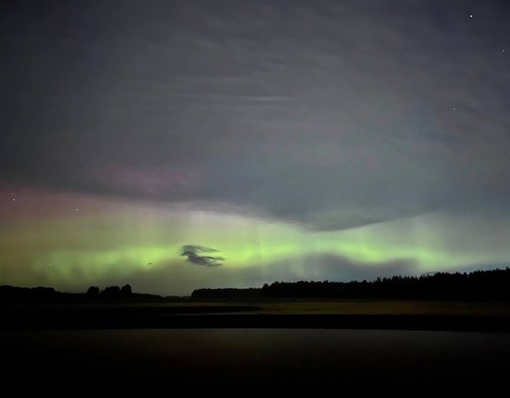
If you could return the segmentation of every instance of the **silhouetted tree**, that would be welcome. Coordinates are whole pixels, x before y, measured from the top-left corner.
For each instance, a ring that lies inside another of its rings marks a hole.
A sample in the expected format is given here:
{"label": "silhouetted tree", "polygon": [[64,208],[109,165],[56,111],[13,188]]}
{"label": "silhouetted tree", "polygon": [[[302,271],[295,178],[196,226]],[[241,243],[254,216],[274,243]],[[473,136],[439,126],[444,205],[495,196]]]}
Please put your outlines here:
{"label": "silhouetted tree", "polygon": [[95,286],[90,286],[87,291],[87,295],[91,296],[95,296],[99,295],[100,290],[99,287]]}
{"label": "silhouetted tree", "polygon": [[120,290],[119,286],[108,286],[110,287],[106,287],[101,293],[102,295],[110,297],[118,297],[120,294]]}
{"label": "silhouetted tree", "polygon": [[132,289],[130,285],[128,284],[127,284],[123,286],[122,287],[120,290],[121,295],[123,295],[127,296],[132,294]]}

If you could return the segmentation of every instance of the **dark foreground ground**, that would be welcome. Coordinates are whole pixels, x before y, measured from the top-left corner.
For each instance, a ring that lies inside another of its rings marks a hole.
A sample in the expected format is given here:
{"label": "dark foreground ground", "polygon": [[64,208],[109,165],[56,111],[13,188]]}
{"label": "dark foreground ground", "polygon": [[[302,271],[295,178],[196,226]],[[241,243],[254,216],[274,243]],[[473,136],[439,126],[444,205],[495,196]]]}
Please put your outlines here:
{"label": "dark foreground ground", "polygon": [[510,360],[510,319],[507,303],[357,302],[316,302],[308,301],[249,304],[216,303],[43,306],[3,306],[0,326],[1,384],[6,390],[20,394],[24,391],[62,393],[66,396],[120,392],[124,393],[174,395],[184,391],[216,393],[229,391],[234,387],[239,394],[260,391],[293,393],[297,392],[324,393],[352,391],[394,392],[404,387],[410,395],[429,387],[440,393],[453,386],[457,393],[481,388],[485,396],[495,396],[507,383],[507,371]]}
{"label": "dark foreground ground", "polygon": [[296,302],[272,302],[244,304],[230,303],[144,304],[58,305],[14,305],[1,307],[2,313],[0,329],[10,330],[75,329],[116,329],[193,328],[315,328],[338,329],[377,329],[493,332],[510,332],[510,306],[506,303],[426,302],[404,302],[392,301],[362,302],[329,302],[300,301]]}

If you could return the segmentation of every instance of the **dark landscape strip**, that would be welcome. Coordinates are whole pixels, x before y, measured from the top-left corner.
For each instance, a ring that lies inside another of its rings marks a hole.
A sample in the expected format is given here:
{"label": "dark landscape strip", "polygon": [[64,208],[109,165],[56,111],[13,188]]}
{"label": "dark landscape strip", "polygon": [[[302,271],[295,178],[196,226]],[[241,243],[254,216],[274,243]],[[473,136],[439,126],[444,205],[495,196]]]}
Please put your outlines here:
{"label": "dark landscape strip", "polygon": [[343,315],[305,314],[301,315],[289,314],[285,315],[263,314],[223,314],[183,315],[151,315],[133,314],[126,316],[112,312],[85,316],[81,314],[52,316],[48,314],[41,316],[4,318],[0,328],[6,330],[81,329],[148,329],[223,328],[298,328],[307,329],[311,328],[326,329],[379,329],[445,331],[488,332],[510,332],[510,318],[504,317],[428,315]]}
{"label": "dark landscape strip", "polygon": [[27,314],[52,313],[59,314],[78,313],[82,314],[95,313],[110,313],[114,312],[117,314],[148,314],[152,315],[169,314],[209,313],[228,312],[261,311],[261,307],[256,305],[225,305],[221,304],[211,305],[151,306],[146,305],[138,306],[128,304],[125,306],[121,304],[105,305],[87,305],[79,306],[61,304],[53,305],[36,305],[32,304],[30,305],[8,306],[0,307],[0,312],[11,314]]}

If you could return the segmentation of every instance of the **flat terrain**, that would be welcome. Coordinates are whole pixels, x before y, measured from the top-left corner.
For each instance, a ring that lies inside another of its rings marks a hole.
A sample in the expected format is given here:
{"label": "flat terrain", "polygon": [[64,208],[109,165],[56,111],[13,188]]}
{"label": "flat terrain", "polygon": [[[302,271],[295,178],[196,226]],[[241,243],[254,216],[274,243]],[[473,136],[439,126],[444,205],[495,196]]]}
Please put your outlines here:
{"label": "flat terrain", "polygon": [[141,303],[58,305],[23,305],[2,307],[3,320],[0,329],[126,329],[141,328],[145,329],[158,328],[317,328],[340,329],[377,329],[475,331],[489,331],[510,332],[510,304],[495,302],[396,301],[340,301],[289,300],[252,303],[217,302]]}
{"label": "flat terrain", "polygon": [[270,302],[257,304],[261,307],[261,313],[270,314],[345,314],[376,315],[440,315],[473,316],[487,316],[510,317],[510,303],[490,302],[466,302],[454,301],[450,302],[440,301],[294,301],[290,302]]}
{"label": "flat terrain", "polygon": [[388,392],[405,383],[414,388],[425,383],[443,388],[449,384],[459,392],[459,381],[470,388],[475,385],[500,391],[500,384],[505,389],[510,358],[510,307],[508,303],[435,302],[415,301],[339,301],[290,300],[241,303],[219,302],[144,303],[18,306],[0,306],[0,343],[4,363],[9,364],[3,375],[4,386],[31,386],[50,391],[63,387],[68,392],[90,388],[94,391],[131,391],[136,388],[161,392],[175,391],[176,386],[212,385],[216,383],[224,388],[228,383],[247,382],[247,386],[263,385],[273,389],[277,383],[288,390],[292,386],[301,389],[307,385],[317,390],[326,382],[357,388],[368,384],[377,386],[378,390],[386,383]]}

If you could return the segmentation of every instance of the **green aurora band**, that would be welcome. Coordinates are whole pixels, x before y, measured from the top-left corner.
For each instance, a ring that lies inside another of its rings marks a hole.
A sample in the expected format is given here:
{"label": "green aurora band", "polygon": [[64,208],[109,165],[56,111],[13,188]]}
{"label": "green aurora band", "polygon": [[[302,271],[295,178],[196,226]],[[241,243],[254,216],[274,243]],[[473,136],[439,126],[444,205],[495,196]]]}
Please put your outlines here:
{"label": "green aurora band", "polygon": [[[408,272],[417,274],[434,271],[451,270],[483,264],[502,264],[510,260],[510,252],[503,239],[484,239],[476,233],[466,239],[466,229],[480,230],[476,217],[457,219],[436,214],[424,215],[340,231],[313,231],[303,225],[248,215],[199,209],[188,206],[161,204],[145,205],[120,201],[96,199],[99,204],[87,210],[87,200],[82,204],[83,209],[74,213],[49,217],[33,217],[5,222],[0,225],[0,247],[1,251],[0,274],[3,284],[24,285],[49,285],[66,290],[83,290],[87,285],[120,282],[136,283],[137,277],[154,274],[157,279],[165,272],[173,272],[173,277],[162,283],[157,294],[190,294],[193,288],[208,287],[209,279],[213,286],[234,287],[260,285],[260,279],[251,279],[250,273],[242,274],[243,269],[258,270],[264,281],[271,282],[278,278],[285,278],[285,274],[273,274],[272,266],[287,263],[288,279],[329,278],[323,273],[316,271],[313,259],[325,255],[339,257],[339,264],[333,280],[342,274],[341,259],[357,265],[360,269],[380,270],[383,276],[387,264],[397,261],[404,261],[414,266]],[[195,244],[216,249],[225,260],[222,266],[207,271],[203,266],[186,262],[179,251],[184,244]],[[494,221],[498,233],[509,229],[500,221]],[[229,273],[236,276],[229,280]]]}

